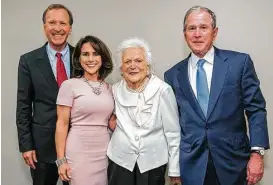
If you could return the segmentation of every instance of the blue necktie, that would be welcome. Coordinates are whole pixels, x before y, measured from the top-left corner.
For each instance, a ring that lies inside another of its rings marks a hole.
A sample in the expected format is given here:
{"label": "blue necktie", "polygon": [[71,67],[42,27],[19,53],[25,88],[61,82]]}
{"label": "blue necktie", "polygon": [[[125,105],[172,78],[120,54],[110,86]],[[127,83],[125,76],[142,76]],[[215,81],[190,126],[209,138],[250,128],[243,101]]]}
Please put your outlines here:
{"label": "blue necktie", "polygon": [[207,113],[209,98],[209,92],[207,80],[206,73],[203,67],[203,66],[206,61],[207,60],[202,59],[199,59],[198,63],[197,61],[197,68],[196,81],[197,95],[197,99],[202,110],[206,118],[207,115]]}

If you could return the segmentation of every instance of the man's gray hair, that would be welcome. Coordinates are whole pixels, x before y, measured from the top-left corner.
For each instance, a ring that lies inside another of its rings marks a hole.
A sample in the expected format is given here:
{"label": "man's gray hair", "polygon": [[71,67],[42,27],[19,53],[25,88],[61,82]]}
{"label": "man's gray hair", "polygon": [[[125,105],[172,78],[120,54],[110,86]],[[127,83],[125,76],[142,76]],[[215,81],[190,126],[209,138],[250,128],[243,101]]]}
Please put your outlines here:
{"label": "man's gray hair", "polygon": [[212,26],[214,30],[216,27],[216,16],[214,12],[208,8],[201,6],[194,6],[188,10],[185,15],[184,20],[184,26],[183,31],[186,31],[186,21],[190,13],[194,12],[195,11],[205,11],[210,14],[210,15],[212,19]]}
{"label": "man's gray hair", "polygon": [[150,45],[143,39],[141,39],[137,37],[131,37],[133,38],[129,38],[122,41],[119,45],[116,52],[116,64],[118,68],[120,68],[122,64],[122,55],[125,50],[129,48],[142,48],[144,51],[147,62],[149,66],[150,72],[149,70],[150,74],[153,73],[153,62],[152,58],[151,49]]}

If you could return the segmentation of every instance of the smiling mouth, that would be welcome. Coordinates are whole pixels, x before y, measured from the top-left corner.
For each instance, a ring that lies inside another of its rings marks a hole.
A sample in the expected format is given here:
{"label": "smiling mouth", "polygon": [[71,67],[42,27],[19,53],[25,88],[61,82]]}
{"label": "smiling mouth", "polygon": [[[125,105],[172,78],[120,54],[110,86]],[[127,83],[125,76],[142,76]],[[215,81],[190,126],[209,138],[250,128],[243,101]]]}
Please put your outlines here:
{"label": "smiling mouth", "polygon": [[62,34],[51,34],[55,37],[62,37],[64,35]]}
{"label": "smiling mouth", "polygon": [[95,67],[97,65],[95,64],[86,64],[86,66],[91,67]]}

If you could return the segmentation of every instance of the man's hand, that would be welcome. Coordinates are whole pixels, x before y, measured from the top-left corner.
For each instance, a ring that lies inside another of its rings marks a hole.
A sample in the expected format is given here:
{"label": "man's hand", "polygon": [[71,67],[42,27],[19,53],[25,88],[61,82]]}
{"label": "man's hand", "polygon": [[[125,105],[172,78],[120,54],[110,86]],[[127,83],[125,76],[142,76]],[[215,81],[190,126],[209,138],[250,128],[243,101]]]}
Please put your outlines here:
{"label": "man's hand", "polygon": [[181,180],[180,181],[180,177],[170,177],[171,183],[172,185],[176,185],[180,184]]}
{"label": "man's hand", "polygon": [[264,170],[263,156],[260,155],[256,153],[252,153],[250,157],[250,159],[247,166],[247,175],[248,185],[253,185],[260,181],[261,180],[263,176]]}
{"label": "man's hand", "polygon": [[27,165],[34,169],[35,169],[35,163],[33,162],[37,162],[36,154],[35,150],[31,150],[31,151],[24,152],[22,153],[23,157],[24,160]]}

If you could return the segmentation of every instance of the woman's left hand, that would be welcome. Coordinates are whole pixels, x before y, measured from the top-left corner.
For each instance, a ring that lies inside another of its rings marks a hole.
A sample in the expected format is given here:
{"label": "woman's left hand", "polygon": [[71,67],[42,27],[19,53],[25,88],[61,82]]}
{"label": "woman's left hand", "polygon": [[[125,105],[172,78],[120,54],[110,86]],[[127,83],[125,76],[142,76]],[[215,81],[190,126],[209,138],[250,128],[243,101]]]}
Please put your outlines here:
{"label": "woman's left hand", "polygon": [[181,181],[180,177],[170,177],[171,181],[171,184],[174,185],[179,185]]}

